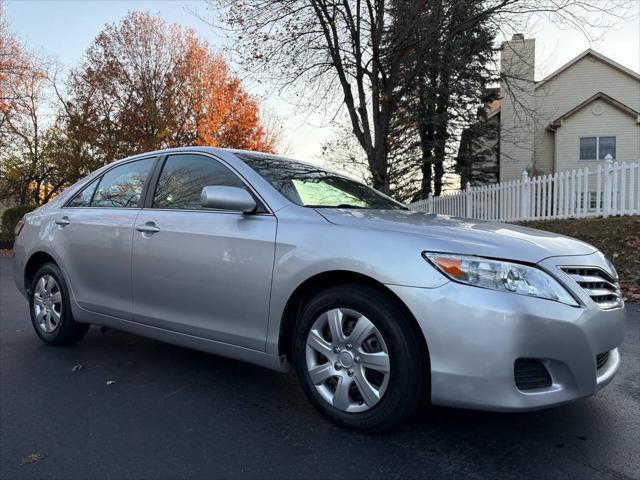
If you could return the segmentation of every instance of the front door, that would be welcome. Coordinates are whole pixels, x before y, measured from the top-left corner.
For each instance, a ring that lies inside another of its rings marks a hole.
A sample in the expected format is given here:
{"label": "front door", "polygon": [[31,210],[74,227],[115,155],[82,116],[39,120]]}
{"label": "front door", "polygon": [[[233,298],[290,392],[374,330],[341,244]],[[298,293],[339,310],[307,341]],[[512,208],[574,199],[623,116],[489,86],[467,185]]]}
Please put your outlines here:
{"label": "front door", "polygon": [[275,248],[276,218],[267,212],[248,215],[236,212],[203,209],[200,204],[200,195],[203,187],[220,185],[246,188],[242,180],[226,166],[212,157],[199,154],[176,154],[168,157],[162,167],[149,208],[144,208],[136,220],[133,242],[133,276],[134,320],[144,324],[263,351],[267,330],[270,292]]}

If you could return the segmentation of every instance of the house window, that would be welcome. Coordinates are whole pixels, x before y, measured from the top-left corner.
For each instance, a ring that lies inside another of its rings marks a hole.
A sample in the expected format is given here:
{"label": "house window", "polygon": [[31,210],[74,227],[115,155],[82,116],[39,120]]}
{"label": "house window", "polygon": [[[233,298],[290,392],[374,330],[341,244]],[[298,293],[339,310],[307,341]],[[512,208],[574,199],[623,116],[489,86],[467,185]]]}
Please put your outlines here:
{"label": "house window", "polygon": [[595,160],[597,157],[597,137],[581,137],[580,140],[580,160]]}
{"label": "house window", "polygon": [[600,160],[604,160],[607,155],[611,155],[612,159],[616,159],[616,137],[599,137],[598,140],[599,145],[598,150],[599,151],[598,158]]}
{"label": "house window", "polygon": [[611,155],[614,160],[616,157],[616,137],[610,136],[604,136],[600,137],[580,137],[580,160],[604,160],[607,155]]}

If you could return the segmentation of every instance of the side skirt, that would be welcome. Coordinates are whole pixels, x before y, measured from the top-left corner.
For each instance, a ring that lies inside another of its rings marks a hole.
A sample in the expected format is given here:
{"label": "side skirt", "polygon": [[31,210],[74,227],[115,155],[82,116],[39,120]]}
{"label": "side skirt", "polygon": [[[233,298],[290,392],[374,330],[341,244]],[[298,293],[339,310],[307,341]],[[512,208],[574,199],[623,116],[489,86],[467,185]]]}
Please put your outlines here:
{"label": "side skirt", "polygon": [[88,323],[123,331],[160,341],[217,355],[253,364],[281,372],[289,371],[289,365],[278,356],[230,344],[191,335],[176,332],[132,321],[87,311],[79,306],[73,301],[72,309],[77,322]]}

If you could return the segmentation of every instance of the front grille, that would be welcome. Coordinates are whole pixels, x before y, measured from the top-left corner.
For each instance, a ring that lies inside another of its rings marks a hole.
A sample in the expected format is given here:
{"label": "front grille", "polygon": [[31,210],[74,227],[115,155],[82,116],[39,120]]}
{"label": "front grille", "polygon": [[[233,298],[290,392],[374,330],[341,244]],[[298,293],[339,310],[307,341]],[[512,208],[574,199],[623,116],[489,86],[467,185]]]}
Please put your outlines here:
{"label": "front grille", "polygon": [[622,296],[617,281],[602,269],[595,267],[578,267],[569,266],[560,268],[569,276],[585,291],[594,302],[604,309],[609,309],[622,306]]}
{"label": "front grille", "polygon": [[535,359],[526,359],[522,358],[516,360],[514,364],[514,372],[515,382],[518,389],[523,391],[541,388],[545,388],[550,387],[552,383],[550,374],[542,362]]}
{"label": "front grille", "polygon": [[605,352],[596,355],[596,366],[598,370],[602,368],[607,362],[609,358],[609,352]]}

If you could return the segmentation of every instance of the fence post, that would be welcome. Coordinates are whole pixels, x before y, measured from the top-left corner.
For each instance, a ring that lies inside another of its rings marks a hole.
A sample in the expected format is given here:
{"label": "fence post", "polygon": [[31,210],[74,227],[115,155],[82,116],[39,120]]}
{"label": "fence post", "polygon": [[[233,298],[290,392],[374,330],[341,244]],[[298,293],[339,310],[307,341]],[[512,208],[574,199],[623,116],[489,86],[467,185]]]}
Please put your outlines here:
{"label": "fence post", "polygon": [[428,213],[436,213],[434,212],[435,208],[434,207],[433,196],[432,192],[429,192],[428,197]]}
{"label": "fence post", "polygon": [[472,189],[470,182],[466,182],[465,195],[465,216],[468,218],[472,218],[473,207],[472,202],[471,187]]}
{"label": "fence post", "polygon": [[523,171],[522,176],[521,203],[520,201],[521,210],[520,214],[521,220],[526,220],[528,216],[529,210],[529,197],[530,199],[529,190],[530,186],[529,183],[529,179],[527,171]]}
{"label": "fence post", "polygon": [[611,213],[612,201],[613,187],[612,189],[613,175],[613,167],[612,156],[608,153],[605,158],[604,181],[604,200],[603,198],[604,215],[603,215],[606,219]]}

